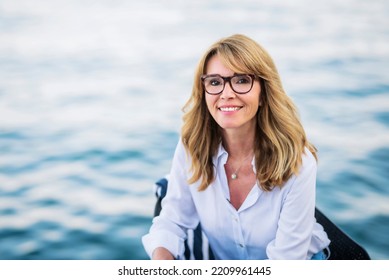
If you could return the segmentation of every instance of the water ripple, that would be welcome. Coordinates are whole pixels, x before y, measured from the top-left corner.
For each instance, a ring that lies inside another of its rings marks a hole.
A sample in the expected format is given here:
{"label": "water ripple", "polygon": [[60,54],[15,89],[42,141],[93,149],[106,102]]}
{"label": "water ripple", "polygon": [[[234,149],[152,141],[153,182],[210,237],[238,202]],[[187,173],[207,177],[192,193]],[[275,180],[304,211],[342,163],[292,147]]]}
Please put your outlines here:
{"label": "water ripple", "polygon": [[154,204],[153,183],[168,172],[182,122],[182,108],[191,91],[194,68],[204,48],[220,37],[243,32],[257,40],[270,52],[279,68],[285,89],[296,102],[308,135],[319,149],[319,163],[317,201],[319,208],[363,245],[374,259],[389,259],[387,235],[389,227],[388,189],[389,159],[389,112],[388,49],[389,35],[387,31],[389,6],[386,1],[377,0],[373,3],[359,0],[325,1],[312,5],[306,0],[283,2],[241,0],[238,6],[231,1],[224,1],[222,5],[214,5],[205,0],[195,1],[107,1],[55,1],[3,0],[0,11],[0,34],[2,39],[0,53],[0,259],[146,259],[140,239],[150,227]]}

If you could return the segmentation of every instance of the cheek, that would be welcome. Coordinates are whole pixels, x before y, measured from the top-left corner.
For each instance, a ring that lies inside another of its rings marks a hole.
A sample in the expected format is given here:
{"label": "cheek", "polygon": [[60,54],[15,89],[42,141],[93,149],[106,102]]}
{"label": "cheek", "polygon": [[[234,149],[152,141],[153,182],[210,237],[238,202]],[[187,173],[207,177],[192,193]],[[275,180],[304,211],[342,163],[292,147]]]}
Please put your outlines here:
{"label": "cheek", "polygon": [[255,100],[258,104],[258,106],[261,106],[262,100],[261,102],[262,98],[261,96],[262,94],[262,89],[259,83],[257,82],[256,81],[253,87],[253,89],[252,89],[256,96]]}
{"label": "cheek", "polygon": [[260,98],[258,97],[256,97],[254,98],[249,101],[248,100],[249,107],[248,105],[249,111],[249,113],[251,117],[255,116],[260,108]]}
{"label": "cheek", "polygon": [[212,112],[212,110],[215,106],[215,104],[217,100],[218,99],[214,96],[210,96],[212,95],[207,94],[205,98],[205,100],[208,110]]}
{"label": "cheek", "polygon": [[255,116],[258,112],[259,108],[259,103],[254,104],[256,105],[252,104],[254,105],[250,106],[250,113],[251,117]]}
{"label": "cheek", "polygon": [[261,102],[261,91],[259,87],[257,88],[255,88],[255,90],[252,95],[249,96],[250,99],[246,101],[252,106],[255,107],[259,107]]}

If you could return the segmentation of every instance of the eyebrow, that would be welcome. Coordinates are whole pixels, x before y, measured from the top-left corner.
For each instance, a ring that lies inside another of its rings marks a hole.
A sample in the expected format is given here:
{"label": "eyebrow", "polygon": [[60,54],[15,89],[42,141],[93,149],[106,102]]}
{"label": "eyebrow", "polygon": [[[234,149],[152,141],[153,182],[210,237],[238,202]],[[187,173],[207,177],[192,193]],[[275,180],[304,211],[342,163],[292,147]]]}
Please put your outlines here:
{"label": "eyebrow", "polygon": [[233,75],[229,76],[224,76],[220,74],[214,73],[212,74],[204,74],[204,76],[218,76],[226,78],[232,77],[238,75],[248,75],[250,74],[244,73],[234,73]]}

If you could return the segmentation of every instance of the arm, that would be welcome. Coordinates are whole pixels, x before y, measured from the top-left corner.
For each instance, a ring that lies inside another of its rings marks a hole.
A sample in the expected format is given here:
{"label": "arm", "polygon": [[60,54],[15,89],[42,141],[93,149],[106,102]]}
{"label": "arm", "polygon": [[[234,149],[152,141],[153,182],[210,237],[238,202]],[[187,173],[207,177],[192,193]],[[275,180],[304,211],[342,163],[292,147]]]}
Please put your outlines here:
{"label": "arm", "polygon": [[174,258],[172,254],[166,249],[162,247],[159,247],[155,249],[152,255],[152,259],[155,260],[174,260]]}
{"label": "arm", "polygon": [[306,149],[305,155],[303,155],[303,162],[298,174],[291,177],[290,186],[288,192],[283,198],[283,200],[275,239],[270,242],[266,250],[267,254],[270,259],[306,259],[310,244],[313,229],[315,222],[314,214],[315,206],[315,195],[317,167],[315,159],[310,152]]}
{"label": "arm", "polygon": [[187,229],[192,229],[196,227],[199,221],[190,190],[190,187],[187,182],[187,171],[188,167],[187,156],[183,145],[180,141],[177,146],[173,160],[169,181],[169,187],[166,195],[162,202],[162,209],[160,215],[153,219],[153,223],[148,234],[142,237],[142,241],[146,251],[152,259],[173,258],[179,259],[184,254],[184,241],[187,237]]}

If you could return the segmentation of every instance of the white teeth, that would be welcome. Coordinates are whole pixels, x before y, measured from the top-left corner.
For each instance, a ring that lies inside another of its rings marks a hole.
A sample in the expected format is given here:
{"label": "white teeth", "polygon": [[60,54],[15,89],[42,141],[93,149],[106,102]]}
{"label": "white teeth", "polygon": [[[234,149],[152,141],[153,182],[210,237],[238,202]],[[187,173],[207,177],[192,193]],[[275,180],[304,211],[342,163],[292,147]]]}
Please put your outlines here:
{"label": "white teeth", "polygon": [[227,112],[236,111],[240,109],[240,107],[220,107],[219,109],[222,111]]}

